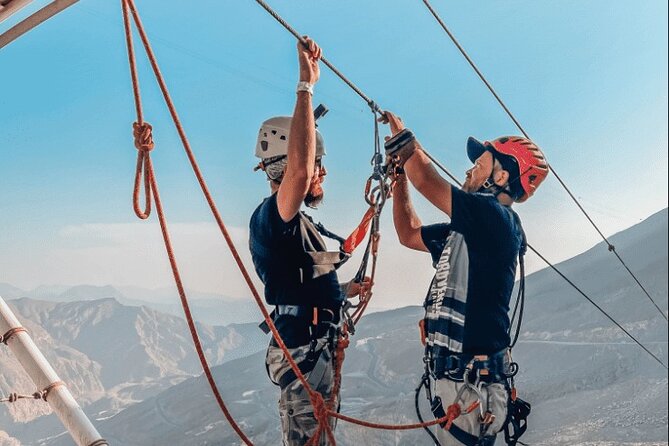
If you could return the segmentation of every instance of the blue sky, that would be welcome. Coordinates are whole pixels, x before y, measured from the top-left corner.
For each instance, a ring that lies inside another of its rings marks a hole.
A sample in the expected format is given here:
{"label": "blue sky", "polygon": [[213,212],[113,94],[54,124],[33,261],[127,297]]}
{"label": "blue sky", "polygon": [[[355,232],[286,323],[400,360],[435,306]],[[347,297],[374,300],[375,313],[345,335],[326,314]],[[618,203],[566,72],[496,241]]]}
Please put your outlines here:
{"label": "blue sky", "polygon": [[[44,283],[130,284],[153,287],[170,285],[154,223],[136,223],[130,201],[136,153],[130,136],[134,114],[119,1],[82,0],[75,6],[3,49],[0,58],[0,281],[29,288]],[[448,2],[436,0],[432,3],[553,165],[607,234],[615,233],[667,206],[667,3],[660,1],[510,1]],[[296,75],[295,43],[292,37],[252,0],[180,2],[141,0],[137,4],[190,140],[224,216],[245,251],[245,230],[250,213],[268,190],[261,174],[251,172],[258,123],[272,115],[292,113]],[[317,39],[326,57],[382,106],[400,114],[426,147],[459,176],[469,167],[463,148],[468,135],[484,139],[519,133],[419,1],[341,0],[334,2],[300,2],[285,0],[270,2],[296,29]],[[154,163],[169,219],[177,224],[177,248],[186,261],[192,288],[243,296],[224,249],[209,226],[210,218],[146,62],[139,54],[146,118],[155,127]],[[315,216],[342,233],[353,227],[366,207],[361,196],[372,148],[372,120],[366,105],[325,67],[314,98],[331,109],[320,125],[328,148],[327,200]],[[529,203],[517,207],[533,244],[553,260],[565,259],[596,243],[597,235],[552,177]],[[389,258],[403,251],[397,246],[388,214],[382,222]],[[418,209],[425,222],[438,221],[444,217],[418,199]],[[429,277],[429,260],[410,256],[421,279]],[[0,32],[46,2],[38,1],[0,26]],[[427,282],[403,293],[422,295]]]}

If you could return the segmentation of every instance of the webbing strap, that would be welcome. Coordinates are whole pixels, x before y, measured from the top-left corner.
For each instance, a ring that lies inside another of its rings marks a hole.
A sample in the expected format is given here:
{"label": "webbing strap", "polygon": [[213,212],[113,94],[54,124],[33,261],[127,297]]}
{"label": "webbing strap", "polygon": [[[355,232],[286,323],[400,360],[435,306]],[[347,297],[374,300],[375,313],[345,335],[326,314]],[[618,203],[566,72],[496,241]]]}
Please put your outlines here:
{"label": "webbing strap", "polygon": [[350,255],[360,245],[365,238],[370,227],[373,219],[376,213],[376,210],[374,206],[370,206],[359,224],[344,242],[342,245],[342,250]]}

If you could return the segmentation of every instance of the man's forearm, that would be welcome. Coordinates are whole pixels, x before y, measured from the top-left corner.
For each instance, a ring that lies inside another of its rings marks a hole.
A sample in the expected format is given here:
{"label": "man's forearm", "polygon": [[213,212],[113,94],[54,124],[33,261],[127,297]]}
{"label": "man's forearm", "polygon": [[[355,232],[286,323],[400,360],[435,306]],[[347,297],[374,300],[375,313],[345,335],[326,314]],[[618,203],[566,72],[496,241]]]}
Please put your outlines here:
{"label": "man's forearm", "polygon": [[419,143],[416,141],[419,149],[408,159],[404,165],[404,169],[408,178],[419,193],[425,197],[430,202],[448,215],[451,216],[451,185],[437,171],[429,158],[422,149]]}
{"label": "man's forearm", "polygon": [[399,175],[393,189],[393,218],[396,231],[401,242],[406,241],[407,237],[422,226],[422,222],[416,213],[411,201],[407,178],[403,175]]}
{"label": "man's forearm", "polygon": [[302,174],[306,176],[313,171],[315,160],[315,151],[316,143],[314,118],[312,108],[312,102],[311,93],[304,91],[298,91],[297,98],[290,130],[290,135],[288,144],[288,169],[293,174]]}

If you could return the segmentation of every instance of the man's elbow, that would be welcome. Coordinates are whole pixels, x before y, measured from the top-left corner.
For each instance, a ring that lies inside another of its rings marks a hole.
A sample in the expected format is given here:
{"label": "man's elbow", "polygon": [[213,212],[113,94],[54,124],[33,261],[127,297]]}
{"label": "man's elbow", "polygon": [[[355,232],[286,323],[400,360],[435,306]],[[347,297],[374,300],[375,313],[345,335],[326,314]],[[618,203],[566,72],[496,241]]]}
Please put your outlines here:
{"label": "man's elbow", "polygon": [[397,233],[400,244],[406,247],[411,248],[413,247],[413,235],[411,231],[403,230],[398,230]]}

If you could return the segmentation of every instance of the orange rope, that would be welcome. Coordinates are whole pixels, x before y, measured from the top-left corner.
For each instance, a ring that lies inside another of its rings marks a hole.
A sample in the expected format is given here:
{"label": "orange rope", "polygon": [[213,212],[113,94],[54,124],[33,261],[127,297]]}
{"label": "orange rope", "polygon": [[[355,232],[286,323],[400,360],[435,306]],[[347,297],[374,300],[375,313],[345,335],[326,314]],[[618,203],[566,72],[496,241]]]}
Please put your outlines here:
{"label": "orange rope", "polygon": [[[122,0],[125,27],[136,107],[139,125],[143,123],[139,93],[139,85],[134,57],[128,10],[131,14],[157,81],[190,163],[218,226],[256,302],[278,345],[282,350],[286,359],[300,381],[309,394],[314,408],[314,414],[319,416],[319,434],[324,428],[331,443],[335,445],[334,436],[329,425],[326,409],[317,413],[317,409],[324,406],[322,395],[311,388],[292,357],[276,328],[260,297],[223,221],[200,170],[161,73],[133,0]],[[192,337],[205,374],[218,403],[228,421],[243,441],[250,445],[253,445],[232,417],[222,398],[211,373],[194,324],[173,251],[152,166],[148,154],[144,156],[145,178],[151,184],[144,189],[148,191],[152,189],[167,253]]]}
{"label": "orange rope", "polygon": [[[150,152],[154,146],[151,134],[151,126],[143,120],[139,88],[130,23],[131,15],[168,109],[194,173],[221,233],[273,336],[297,378],[309,394],[315,417],[319,424],[318,430],[306,445],[313,445],[318,442],[324,431],[331,445],[337,444],[328,418],[333,417],[352,423],[377,429],[400,430],[417,429],[445,422],[446,417],[428,422],[403,425],[393,425],[369,422],[337,413],[332,403],[337,394],[333,392],[327,405],[321,394],[312,389],[287,348],[273,322],[236,248],[213,199],[196,160],[156,60],[133,0],[121,0],[137,116],[137,120],[133,125],[135,145],[139,151],[133,197],[135,212],[139,218],[147,219],[151,210],[151,195],[154,201],[168,257],[192,339],[206,377],[218,404],[230,424],[243,442],[253,445],[231,415],[220,394],[203,351],[191,312],[174,253],[150,156]],[[339,390],[341,385],[341,368],[344,357],[344,350],[348,345],[348,334],[338,341],[338,372],[335,378],[336,389]],[[144,211],[139,206],[139,194],[142,173],[144,177],[144,186],[146,198]],[[363,299],[363,306],[356,311],[356,321],[360,319],[371,297],[370,289]],[[375,273],[376,255],[378,244],[378,233],[373,242],[373,262],[372,277]]]}
{"label": "orange rope", "polygon": [[[146,219],[150,213],[151,194],[155,202],[162,234],[170,264],[181,301],[190,333],[201,365],[218,404],[230,424],[242,440],[249,445],[253,445],[231,415],[220,394],[212,374],[198,335],[183,285],[170,238],[157,184],[150,157],[150,152],[154,146],[151,135],[151,126],[143,121],[135,59],[128,10],[132,11],[135,24],[143,40],[145,39],[141,23],[134,8],[133,0],[122,0],[122,7],[134,94],[137,111],[137,121],[133,125],[133,132],[135,139],[135,146],[139,150],[133,200],[135,211],[139,218]],[[142,170],[144,166],[144,176],[146,207],[143,213],[138,205],[140,177]],[[152,64],[156,64],[153,54],[149,54]]]}

